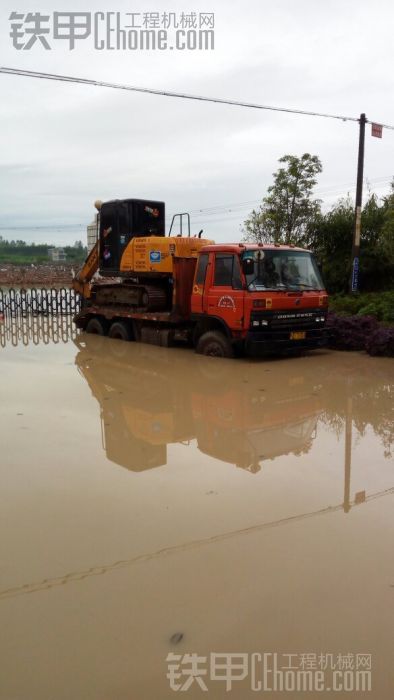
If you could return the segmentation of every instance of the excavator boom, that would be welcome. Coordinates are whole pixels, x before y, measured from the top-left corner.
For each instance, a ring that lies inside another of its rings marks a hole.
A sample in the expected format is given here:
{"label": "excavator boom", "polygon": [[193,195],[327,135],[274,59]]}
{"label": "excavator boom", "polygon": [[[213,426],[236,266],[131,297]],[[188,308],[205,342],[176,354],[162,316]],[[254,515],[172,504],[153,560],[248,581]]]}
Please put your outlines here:
{"label": "excavator boom", "polygon": [[72,283],[73,289],[83,297],[88,298],[90,297],[91,289],[90,282],[94,275],[97,271],[99,266],[99,241],[98,239],[94,246],[90,252],[81,269],[74,278]]}

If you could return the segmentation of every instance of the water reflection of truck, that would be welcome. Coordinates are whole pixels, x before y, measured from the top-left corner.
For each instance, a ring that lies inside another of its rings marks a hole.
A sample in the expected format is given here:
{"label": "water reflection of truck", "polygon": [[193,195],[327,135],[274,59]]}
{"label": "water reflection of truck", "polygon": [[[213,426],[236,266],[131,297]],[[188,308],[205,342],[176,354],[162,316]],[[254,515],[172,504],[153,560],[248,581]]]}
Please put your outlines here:
{"label": "water reflection of truck", "polygon": [[260,471],[261,462],[286,454],[308,451],[316,431],[318,408],[318,401],[315,396],[311,396],[300,377],[299,393],[294,394],[291,386],[287,385],[281,387],[274,400],[270,397],[268,406],[263,400],[265,396],[254,389],[249,391],[244,388],[235,390],[223,388],[221,392],[208,397],[202,393],[194,392],[192,398],[194,425],[198,448],[204,453],[252,472]]}
{"label": "water reflection of truck", "polygon": [[265,375],[264,389],[253,381],[234,381],[226,366],[223,373],[215,378],[205,374],[206,367],[196,363],[194,372],[190,374],[190,359],[186,360],[183,368],[180,356],[175,364],[168,360],[168,354],[162,355],[164,361],[159,363],[156,349],[140,346],[142,351],[115,358],[109,351],[109,346],[97,353],[97,339],[82,335],[75,342],[79,349],[75,362],[100,406],[103,446],[109,460],[134,471],[139,471],[167,464],[167,445],[195,440],[199,449],[206,454],[252,472],[258,472],[263,462],[284,454],[308,452],[315,434],[320,405],[311,380],[299,372],[278,383],[275,376]]}
{"label": "water reflection of truck", "polygon": [[[242,352],[252,355],[281,350],[322,347],[326,340],[325,326],[328,300],[317,266],[310,251],[291,246],[238,244],[214,244],[197,236],[191,237],[189,218],[186,236],[181,233],[175,236],[165,235],[165,208],[163,202],[130,199],[99,203],[98,240],[73,282],[74,289],[83,297],[83,308],[75,318],[76,325],[88,332],[125,340],[141,340],[148,343],[167,346],[178,340],[192,344],[200,354],[229,357]],[[100,282],[93,277],[98,270],[101,276]]]}

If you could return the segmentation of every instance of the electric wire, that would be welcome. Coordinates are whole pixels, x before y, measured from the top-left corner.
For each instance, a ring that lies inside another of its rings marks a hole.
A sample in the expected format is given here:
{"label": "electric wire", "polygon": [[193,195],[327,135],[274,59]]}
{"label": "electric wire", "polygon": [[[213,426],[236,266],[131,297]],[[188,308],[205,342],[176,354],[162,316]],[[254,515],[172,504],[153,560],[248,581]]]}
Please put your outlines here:
{"label": "electric wire", "polygon": [[[232,99],[204,96],[159,89],[155,88],[150,88],[110,82],[59,74],[55,74],[9,67],[4,66],[0,66],[0,73],[16,76],[88,85],[128,91],[189,100],[221,104],[261,110],[264,110],[308,116],[326,118],[345,121],[359,122],[359,118],[316,111],[285,107],[279,107]],[[384,128],[394,130],[394,126],[382,124]],[[370,119],[366,123],[373,123]]]}

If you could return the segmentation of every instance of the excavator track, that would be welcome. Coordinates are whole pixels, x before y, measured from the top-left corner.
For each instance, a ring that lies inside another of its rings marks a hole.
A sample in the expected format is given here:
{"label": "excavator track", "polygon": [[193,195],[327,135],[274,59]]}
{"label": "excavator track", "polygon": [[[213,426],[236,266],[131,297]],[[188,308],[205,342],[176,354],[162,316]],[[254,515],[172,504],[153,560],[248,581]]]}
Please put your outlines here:
{"label": "excavator track", "polygon": [[161,288],[150,285],[142,287],[143,290],[141,299],[142,305],[146,310],[151,311],[157,311],[165,309],[167,300],[165,291]]}
{"label": "excavator track", "polygon": [[134,307],[137,311],[160,311],[165,310],[167,302],[166,292],[163,288],[152,285],[135,284],[130,282],[122,284],[103,284],[95,285],[92,290],[92,297],[96,303],[106,305],[125,305]]}

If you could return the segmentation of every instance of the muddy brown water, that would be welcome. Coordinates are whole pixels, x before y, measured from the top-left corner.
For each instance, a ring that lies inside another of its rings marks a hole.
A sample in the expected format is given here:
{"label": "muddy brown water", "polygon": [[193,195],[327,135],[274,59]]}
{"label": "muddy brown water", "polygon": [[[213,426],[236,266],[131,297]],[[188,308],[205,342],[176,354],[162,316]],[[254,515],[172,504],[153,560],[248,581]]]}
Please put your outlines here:
{"label": "muddy brown water", "polygon": [[[394,693],[394,517],[393,408],[394,362],[388,359],[321,351],[300,358],[262,361],[232,361],[198,357],[190,350],[157,348],[83,335],[57,342],[9,344],[0,349],[1,524],[0,593],[0,700],[118,700],[184,698],[322,697],[392,700]],[[263,678],[264,668],[272,669],[273,658],[283,667],[323,670],[326,692],[273,689],[273,675]],[[371,666],[371,691],[355,690],[357,668]],[[333,672],[339,669],[341,688],[332,690]],[[194,655],[199,655],[195,676],[188,674]]]}

